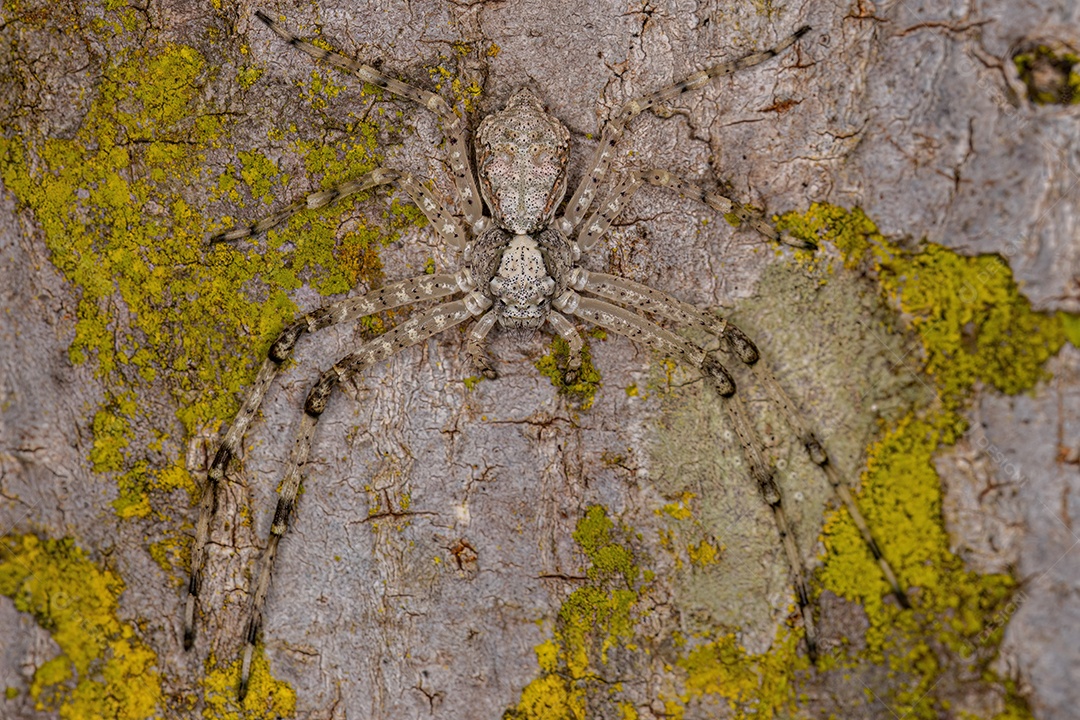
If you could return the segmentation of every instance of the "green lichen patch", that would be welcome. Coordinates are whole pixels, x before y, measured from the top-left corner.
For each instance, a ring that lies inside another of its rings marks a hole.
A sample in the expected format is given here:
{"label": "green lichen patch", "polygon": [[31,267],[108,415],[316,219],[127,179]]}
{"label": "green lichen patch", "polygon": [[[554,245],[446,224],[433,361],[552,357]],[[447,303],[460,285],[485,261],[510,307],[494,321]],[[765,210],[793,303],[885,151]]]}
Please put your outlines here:
{"label": "green lichen patch", "polygon": [[968,258],[936,245],[930,245],[915,254],[884,246],[874,249],[882,288],[906,317],[923,345],[924,371],[935,379],[946,412],[956,410],[964,403],[977,381],[1006,394],[1016,394],[1032,388],[1047,375],[1043,367],[1047,360],[1058,352],[1066,339],[1060,316],[1034,312],[1019,291],[1006,261],[997,255]]}
{"label": "green lichen patch", "polygon": [[253,655],[248,693],[242,702],[237,701],[241,664],[239,659],[225,666],[218,666],[213,657],[208,660],[203,685],[205,705],[202,716],[208,720],[277,720],[281,718],[294,716],[296,707],[296,694],[288,684],[272,677],[263,647],[259,645]]}
{"label": "green lichen patch", "polygon": [[95,360],[100,376],[111,379],[102,406],[92,411],[94,440],[90,459],[96,471],[123,474],[116,509],[123,517],[148,514],[147,492],[192,486],[185,473],[162,472],[162,445],[175,429],[151,426],[144,391],[166,376],[181,376],[180,385],[191,386],[190,364],[208,346],[184,334],[221,310],[215,298],[194,312],[187,302],[208,284],[199,262],[201,238],[196,213],[174,189],[177,176],[188,182],[198,175],[199,151],[213,143],[221,129],[221,117],[204,111],[197,92],[209,75],[204,58],[191,47],[171,44],[123,52],[102,71],[94,100],[75,137],[68,139],[10,134],[0,139],[3,183],[40,223],[54,264],[79,291],[75,336],[69,351],[73,363]]}
{"label": "green lichen patch", "polygon": [[[477,103],[482,93],[482,87],[475,81],[467,82],[462,79],[459,74],[446,66],[450,59],[444,56],[440,60],[440,64],[428,67],[428,74],[437,91],[448,84],[456,102],[462,106],[467,114],[477,111]],[[476,52],[472,45],[463,42],[455,43],[455,51],[460,58]]]}
{"label": "green lichen patch", "polygon": [[914,408],[896,421],[884,423],[880,437],[869,445],[859,504],[903,584],[910,588],[916,609],[904,612],[888,598],[887,588],[845,510],[829,518],[825,530],[826,557],[818,577],[822,588],[861,605],[870,623],[861,650],[841,653],[840,664],[880,662],[897,681],[876,691],[894,712],[916,718],[934,718],[972,692],[991,699],[995,711],[1016,717],[1016,694],[984,667],[1000,639],[999,617],[1015,593],[1016,581],[1007,575],[980,575],[967,569],[951,551],[941,516],[941,482],[932,459],[967,430],[963,412],[977,385],[1012,394],[1028,391],[1046,377],[1045,364],[1063,345],[1066,333],[1060,316],[1035,312],[1018,290],[1007,264],[998,256],[965,257],[933,244],[912,251],[893,246],[860,218],[866,241],[863,260],[874,266],[881,297],[900,313],[919,345],[915,371],[921,383],[934,394],[931,403]]}
{"label": "green lichen patch", "polygon": [[[1034,312],[1015,284],[1007,264],[996,256],[966,258],[939,246],[901,247],[889,242],[862,211],[815,204],[807,213],[779,218],[781,229],[823,245],[819,254],[794,253],[793,262],[768,268],[759,283],[759,296],[742,301],[729,316],[757,342],[765,361],[799,404],[829,449],[831,460],[860,492],[859,505],[910,595],[915,609],[901,611],[846,511],[829,511],[824,528],[825,555],[813,578],[828,650],[815,668],[808,664],[794,607],[778,610],[766,598],[790,591],[789,570],[769,514],[748,477],[742,453],[722,404],[692,382],[664,399],[668,408],[651,449],[653,483],[667,499],[662,545],[674,553],[673,596],[687,634],[675,663],[683,690],[663,699],[669,715],[732,715],[736,717],[847,716],[862,706],[922,719],[957,712],[972,717],[1022,718],[1030,715],[1013,687],[988,669],[1018,591],[1013,577],[973,573],[951,552],[941,516],[942,488],[933,459],[965,432],[964,411],[977,387],[1004,393],[1027,392],[1046,377],[1045,365],[1067,339],[1069,317]],[[822,513],[838,504],[819,470],[813,466],[754,377],[735,366],[737,385],[776,464],[788,514],[804,556],[819,542]],[[682,561],[683,548],[700,550],[703,539],[729,549],[710,565]],[[854,685],[871,688],[874,694],[847,692]]]}
{"label": "green lichen patch", "polygon": [[622,688],[607,675],[619,673],[607,669],[610,653],[617,648],[634,649],[630,644],[635,630],[635,608],[651,576],[641,570],[630,541],[630,530],[611,521],[603,507],[591,506],[578,524],[573,537],[590,563],[585,582],[564,601],[557,616],[553,637],[535,648],[541,675],[524,688],[517,706],[504,714],[504,720],[584,719],[592,699],[615,707],[627,704],[620,696]]}
{"label": "green lichen patch", "polygon": [[[750,653],[759,653],[776,641],[776,626],[787,612],[764,599],[790,593],[790,573],[770,512],[746,468],[745,457],[724,403],[688,373],[663,399],[665,409],[649,448],[651,484],[663,495],[676,568],[669,578],[686,619],[684,629],[692,636],[709,637],[741,629],[740,640]],[[865,447],[879,434],[881,423],[898,420],[912,403],[929,404],[933,398],[900,359],[917,351],[917,344],[900,333],[875,284],[861,273],[847,272],[841,262],[817,261],[811,269],[800,259],[772,265],[763,273],[756,295],[741,302],[727,315],[758,344],[763,361],[802,408],[808,421],[825,440],[834,464],[854,483]],[[834,500],[830,487],[787,427],[784,417],[753,374],[732,359],[727,365],[735,377],[738,392],[776,463],[788,518],[803,554],[810,562],[821,528],[821,518]],[[711,564],[694,563],[690,550],[704,542],[727,549]],[[670,368],[658,364],[653,373],[666,378]]]}
{"label": "green lichen patch", "polygon": [[1030,49],[1015,53],[1012,59],[1020,79],[1025,84],[1029,101],[1041,105],[1072,105],[1080,103],[1080,56],[1069,48],[1061,47],[1052,47],[1040,44]]}
{"label": "green lichen patch", "polygon": [[1061,324],[1065,340],[1075,347],[1080,348],[1080,315],[1063,312],[1058,312],[1057,316]]}
{"label": "green lichen patch", "polygon": [[874,224],[861,209],[850,210],[837,206],[813,203],[806,214],[790,213],[777,218],[777,230],[790,232],[795,238],[812,242],[820,247],[824,242],[838,249],[844,259],[844,266],[850,269],[859,264],[873,245],[883,243],[884,239]]}
{"label": "green lichen patch", "polygon": [[[154,512],[154,497],[178,488],[194,492],[194,483],[181,463],[184,438],[212,428],[235,413],[238,396],[251,379],[258,358],[296,309],[288,293],[309,281],[323,294],[343,293],[359,281],[378,283],[383,275],[378,251],[404,228],[424,221],[414,208],[391,204],[379,221],[354,223],[339,233],[341,207],[302,212],[259,245],[207,247],[204,239],[223,222],[210,219],[189,199],[200,184],[212,188],[211,196],[249,207],[255,217],[281,204],[286,174],[260,149],[239,150],[236,163],[215,179],[207,178],[205,155],[225,138],[224,115],[204,101],[201,90],[215,81],[214,68],[194,47],[150,41],[138,48],[119,51],[104,66],[87,113],[73,138],[52,138],[27,127],[9,127],[0,139],[0,179],[42,228],[52,261],[78,293],[75,333],[69,352],[73,363],[93,362],[106,393],[100,405],[86,409],[92,420],[93,444],[89,458],[95,471],[112,476],[120,491],[113,507],[121,518],[144,517]],[[379,162],[374,124],[355,120],[344,139],[320,147],[297,138],[295,128],[283,127],[271,134],[307,158],[309,170],[325,188],[371,169]],[[162,402],[175,408],[174,419],[160,411]],[[250,73],[241,90],[257,85],[257,76]],[[316,91],[325,96],[332,91],[324,82]],[[371,330],[382,330],[381,320],[371,319]],[[235,353],[237,346],[251,348],[251,355]]]}
{"label": "green lichen patch", "polygon": [[118,598],[125,586],[117,575],[94,564],[71,539],[43,540],[33,535],[5,536],[0,541],[0,594],[10,597],[19,611],[31,614],[40,627],[47,630],[60,649],[60,654],[36,668],[28,690],[37,710],[73,720],[94,717],[140,720],[156,715],[163,697],[155,653],[143,644],[135,627],[117,618]]}
{"label": "green lichen patch", "polygon": [[548,378],[561,394],[567,397],[583,411],[591,408],[602,379],[600,373],[593,363],[588,343],[581,351],[581,366],[572,382],[567,382],[566,371],[569,355],[569,346],[561,337],[555,336],[552,342],[550,352],[536,361],[535,366],[540,374]]}
{"label": "green lichen patch", "polygon": [[747,652],[731,633],[703,642],[698,642],[678,660],[677,665],[685,675],[683,692],[679,699],[682,705],[675,708],[674,717],[681,717],[685,706],[694,703],[707,703],[722,699],[735,717],[768,720],[795,716],[797,697],[797,686],[792,683],[792,669],[807,667],[807,661],[799,656],[800,647],[797,635],[785,632],[776,640],[770,653],[757,656]]}

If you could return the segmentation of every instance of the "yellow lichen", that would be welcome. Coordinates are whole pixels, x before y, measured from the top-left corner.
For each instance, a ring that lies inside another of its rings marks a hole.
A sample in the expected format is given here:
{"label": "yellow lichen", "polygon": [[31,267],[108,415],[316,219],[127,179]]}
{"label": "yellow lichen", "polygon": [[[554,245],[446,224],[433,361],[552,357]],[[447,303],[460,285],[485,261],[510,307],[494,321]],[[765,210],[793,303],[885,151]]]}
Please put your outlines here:
{"label": "yellow lichen", "polygon": [[696,544],[691,543],[687,547],[687,552],[691,563],[699,567],[703,567],[718,563],[723,548],[707,540],[702,540]]}
{"label": "yellow lichen", "polygon": [[42,540],[34,535],[4,536],[0,545],[0,594],[10,597],[19,611],[30,613],[41,627],[49,632],[61,654],[36,668],[28,690],[38,711],[56,713],[59,717],[73,720],[94,717],[140,720],[155,715],[160,709],[162,694],[156,654],[143,644],[135,628],[117,618],[118,598],[125,586],[114,572],[96,566],[71,539]]}
{"label": "yellow lichen", "polygon": [[[998,256],[965,257],[934,244],[910,253],[888,244],[861,212],[814,207],[805,219],[789,215],[784,223],[798,235],[812,229],[819,239],[836,240],[851,262],[873,262],[883,297],[903,314],[922,346],[922,381],[934,390],[936,400],[928,407],[914,410],[884,431],[880,439],[869,448],[859,504],[875,534],[884,539],[883,552],[913,596],[916,611],[903,611],[886,599],[889,591],[845,510],[828,520],[825,531],[827,554],[819,577],[822,587],[862,604],[871,621],[862,658],[887,663],[891,670],[909,678],[884,699],[897,714],[933,718],[937,712],[933,692],[945,667],[964,663],[975,640],[994,641],[984,630],[1015,590],[1016,581],[1006,575],[980,575],[968,570],[951,551],[941,516],[941,484],[932,456],[957,440],[967,427],[962,413],[977,383],[1011,394],[1026,391],[1046,377],[1044,365],[1062,346],[1066,334],[1060,316],[1034,312],[1017,288],[1007,264]],[[824,216],[845,220],[836,224],[820,220]]]}
{"label": "yellow lichen", "polygon": [[1028,99],[1035,104],[1044,105],[1054,104],[1061,105],[1074,105],[1080,103],[1080,55],[1069,48],[1038,45],[1027,50],[1014,54],[1012,59],[1020,79],[1027,89]]}
{"label": "yellow lichen", "polygon": [[[94,361],[107,393],[99,408],[91,408],[93,439],[90,459],[95,471],[112,475],[120,490],[113,507],[121,518],[144,517],[154,511],[153,493],[181,488],[194,492],[194,484],[179,462],[183,441],[170,419],[157,410],[162,391],[173,398],[180,427],[189,435],[234,415],[238,393],[250,381],[257,358],[296,309],[286,293],[311,279],[323,294],[343,293],[358,281],[379,282],[383,273],[377,251],[404,227],[426,222],[415,208],[393,203],[380,224],[358,224],[338,240],[336,208],[304,212],[293,218],[286,233],[271,233],[263,250],[204,245],[211,224],[221,226],[184,200],[182,189],[199,181],[206,152],[221,142],[223,114],[204,107],[198,94],[211,70],[197,50],[183,45],[145,45],[120,52],[104,66],[93,101],[76,135],[68,140],[13,132],[0,137],[0,178],[21,204],[33,211],[58,269],[79,290],[75,337],[69,349],[73,363]],[[371,122],[355,120],[346,139],[320,148],[296,138],[295,127],[282,126],[275,135],[307,158],[308,169],[326,187],[374,168],[378,162],[376,128]],[[289,178],[261,150],[237,151],[238,162],[215,179],[213,195],[241,205],[246,197],[256,211],[280,203],[281,187]],[[238,345],[254,348],[249,357],[232,351]],[[367,321],[372,332],[384,329],[378,318]],[[323,82],[317,92],[333,94]]]}
{"label": "yellow lichen", "polygon": [[798,637],[786,632],[775,642],[771,653],[754,657],[739,645],[734,635],[727,634],[706,642],[697,644],[678,661],[678,666],[687,674],[681,699],[683,703],[708,695],[721,697],[728,701],[738,718],[750,717],[766,719],[789,716],[796,699],[792,677],[793,669],[805,667],[807,662],[799,657]]}
{"label": "yellow lichen", "polygon": [[263,649],[260,644],[253,655],[249,685],[247,694],[242,702],[237,701],[241,662],[237,660],[225,666],[218,666],[212,656],[207,662],[203,683],[205,706],[202,714],[206,720],[274,720],[295,715],[296,706],[296,694],[287,683],[273,679]]}
{"label": "yellow lichen", "polygon": [[608,663],[608,652],[617,645],[626,645],[633,639],[635,622],[632,612],[640,596],[642,582],[648,583],[651,577],[644,577],[635,560],[633,551],[626,542],[628,528],[616,526],[601,506],[591,506],[578,524],[573,537],[591,564],[586,573],[587,581],[566,599],[559,610],[554,637],[535,648],[541,674],[523,689],[518,705],[504,714],[504,720],[561,720],[569,718],[585,720],[587,694],[601,692],[614,697],[617,703],[620,690],[599,680],[597,669]]}
{"label": "yellow lichen", "polygon": [[[951,707],[963,714],[962,697],[949,693],[959,672],[980,696],[996,698],[1002,719],[1031,717],[1015,689],[985,668],[1015,606],[1016,581],[1007,575],[973,573],[951,552],[941,516],[941,483],[933,459],[966,429],[963,412],[977,385],[1008,393],[1024,392],[1046,377],[1045,364],[1063,344],[1072,316],[1035,313],[1016,287],[1006,264],[996,256],[967,258],[935,245],[907,252],[888,242],[861,211],[816,205],[805,215],[787,215],[779,222],[787,231],[829,246],[820,256],[796,253],[794,267],[825,284],[837,273],[858,270],[871,298],[903,320],[885,324],[892,327],[906,323],[910,361],[899,372],[914,372],[911,397],[888,414],[867,453],[859,505],[913,601],[914,610],[900,609],[846,510],[830,514],[824,527],[826,553],[813,585],[859,604],[870,623],[863,637],[845,639],[810,668],[796,621],[780,627],[769,651],[754,654],[740,646],[737,635],[721,627],[681,639],[675,666],[683,682],[680,695],[658,697],[672,718],[722,702],[735,717],[788,717],[806,701],[795,689],[827,685],[855,672],[876,674],[871,701],[913,718],[932,718]],[[686,533],[699,531],[696,516],[710,507],[704,497],[691,508],[677,488],[674,500],[659,511],[683,520],[660,532],[660,544],[673,552],[677,578],[728,572],[730,567],[708,571],[697,563],[713,546],[699,535],[687,543]],[[675,453],[675,474],[697,459]],[[829,704],[810,700],[810,706],[828,713]],[[880,325],[884,311],[874,311],[872,322]],[[854,307],[870,307],[865,298],[857,298]],[[688,601],[700,603],[701,595],[687,595]],[[683,563],[682,547],[692,563]],[[875,332],[895,334],[883,327]]]}
{"label": "yellow lichen", "polygon": [[566,379],[566,369],[569,356],[569,346],[561,337],[555,336],[552,341],[551,351],[535,362],[535,366],[542,375],[548,378],[561,394],[571,399],[583,411],[591,408],[602,379],[600,373],[593,363],[591,354],[587,343],[581,353],[581,365],[574,380],[568,383]]}
{"label": "yellow lichen", "polygon": [[676,502],[664,504],[657,512],[661,512],[677,520],[683,520],[691,518],[693,514],[691,510],[691,503],[695,497],[695,493],[684,491],[680,496]]}

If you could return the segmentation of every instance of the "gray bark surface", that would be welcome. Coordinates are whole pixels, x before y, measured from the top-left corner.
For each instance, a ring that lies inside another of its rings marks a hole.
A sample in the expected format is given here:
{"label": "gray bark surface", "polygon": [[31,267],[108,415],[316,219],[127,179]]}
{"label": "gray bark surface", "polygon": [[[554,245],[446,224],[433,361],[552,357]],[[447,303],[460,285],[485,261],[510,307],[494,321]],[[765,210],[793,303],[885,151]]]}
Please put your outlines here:
{"label": "gray bark surface", "polygon": [[[488,347],[500,377],[468,388],[464,336],[455,332],[405,351],[333,399],[320,424],[295,522],[282,544],[262,631],[272,672],[295,688],[299,718],[495,718],[516,704],[524,687],[539,674],[534,648],[550,637],[558,609],[588,568],[571,535],[587,507],[600,504],[639,535],[639,559],[661,579],[647,609],[654,663],[618,665],[641,699],[672,691],[670,634],[731,626],[751,653],[767,651],[792,602],[789,573],[767,509],[740,464],[720,407],[687,372],[668,383],[658,357],[620,337],[589,341],[603,383],[592,409],[580,410],[533,367],[551,343],[547,334],[515,336],[495,330]],[[626,101],[702,68],[773,44],[804,23],[815,29],[786,55],[677,99],[663,118],[647,112],[632,124],[615,169],[660,166],[774,213],[805,209],[812,201],[862,207],[889,238],[936,242],[967,255],[1001,253],[1037,309],[1080,312],[1078,108],[1036,107],[1022,99],[1008,55],[1024,39],[1049,34],[1080,44],[1080,10],[1055,2],[947,4],[656,2],[393,2],[374,5],[322,0],[316,5],[260,6],[303,35],[315,26],[341,50],[430,89],[429,68],[442,64],[483,88],[470,127],[525,85],[572,131],[571,189],[585,170],[602,122]],[[105,392],[92,364],[73,365],[68,356],[79,292],[52,266],[39,221],[5,189],[0,202],[0,533],[68,537],[126,580],[119,613],[157,654],[167,697],[163,714],[183,716],[211,656],[229,663],[240,649],[250,570],[265,539],[303,400],[317,374],[363,339],[352,327],[307,337],[267,398],[219,509],[195,650],[181,649],[182,565],[167,573],[147,553],[149,542],[191,532],[197,505],[185,492],[156,499],[151,518],[124,522],[111,511],[117,487],[90,468],[91,418]],[[823,288],[749,230],[735,230],[706,209],[658,190],[645,189],[589,264],[649,284],[697,306],[732,308],[854,484],[878,425],[919,396],[911,377],[876,376],[882,355],[910,352],[894,335],[881,340],[857,329],[883,319],[859,278],[840,275]],[[1068,345],[1048,366],[1053,378],[1020,398],[984,391],[971,407],[972,431],[937,461],[948,491],[943,512],[955,550],[981,572],[1010,570],[1023,581],[1024,601],[1009,622],[996,671],[1016,679],[1037,719],[1071,718],[1080,702],[1075,673],[1080,664],[1080,475],[1075,457],[1080,406],[1080,352]],[[265,91],[239,105],[229,78],[206,83],[204,98],[236,115],[224,147],[208,153],[206,173],[184,192],[193,208],[250,219],[253,210],[210,201],[208,187],[239,150],[264,149],[292,179],[281,206],[314,188],[300,158],[267,143],[267,129],[287,117],[307,141],[332,133],[373,101],[352,80],[326,111],[330,129],[299,100],[313,65],[255,20],[250,6],[222,15],[181,2],[151,2],[143,12],[149,37],[200,47],[210,27],[248,45]],[[7,133],[70,138],[87,110],[108,49],[79,33],[99,11],[80,7],[37,24],[5,6],[0,24],[0,103],[20,110],[5,116]],[[48,632],[0,596],[0,684],[20,693],[0,703],[5,719],[52,717],[26,697],[32,673],[58,651]],[[726,552],[700,583],[681,583],[659,538],[670,522],[657,510],[689,491],[710,498],[704,522]],[[384,147],[388,164],[432,180],[443,197],[453,197],[438,128],[431,114],[404,101],[384,99],[377,106],[403,112],[402,128]],[[814,565],[829,489],[812,468],[797,466],[783,480],[803,555]],[[441,271],[459,266],[429,228],[414,228],[380,253],[388,281],[417,275],[432,257]],[[813,684],[805,716],[893,717],[856,686]],[[861,635],[862,611],[825,597],[825,640]],[[171,448],[198,470],[210,441],[205,436]],[[394,509],[408,496],[409,521],[371,521],[370,512]],[[290,295],[303,312],[327,300],[305,286]],[[164,425],[180,431],[170,394],[156,396]],[[477,553],[460,568],[447,561],[462,539]],[[382,194],[354,211],[377,218],[387,202]],[[825,329],[805,320],[813,303],[830,323]],[[697,707],[688,718],[728,713],[722,705]],[[499,52],[454,55],[456,42]]]}

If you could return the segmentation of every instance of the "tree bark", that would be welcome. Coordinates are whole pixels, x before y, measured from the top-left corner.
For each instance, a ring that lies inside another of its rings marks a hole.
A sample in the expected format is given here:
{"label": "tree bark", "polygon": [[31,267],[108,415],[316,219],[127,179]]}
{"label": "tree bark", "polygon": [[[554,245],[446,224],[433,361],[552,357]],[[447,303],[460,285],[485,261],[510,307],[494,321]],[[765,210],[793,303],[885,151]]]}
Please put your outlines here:
{"label": "tree bark", "polygon": [[[313,255],[320,239],[291,225],[245,249],[200,247],[209,231],[263,216],[340,176],[342,164],[378,162],[431,180],[439,197],[453,198],[446,147],[432,113],[314,64],[241,9],[153,1],[141,8],[12,4],[1,11],[4,192],[0,196],[0,532],[4,533],[0,618],[4,718],[77,716],[81,708],[138,718],[140,698],[120,698],[101,668],[115,668],[166,717],[223,714],[241,642],[252,569],[265,538],[304,399],[316,377],[379,327],[335,328],[304,339],[266,399],[219,501],[194,650],[184,653],[180,618],[199,489],[226,417],[185,416],[190,407],[234,407],[254,372],[290,301],[302,313],[329,301],[325,265],[358,273],[354,294],[434,268],[454,272],[461,258],[429,229],[404,220],[384,191],[310,217],[311,226],[329,229],[334,258]],[[653,716],[719,717],[779,707],[797,717],[891,717],[905,688],[924,686],[857,652],[873,641],[872,610],[825,590],[816,602],[826,649],[859,658],[858,670],[806,664],[788,569],[771,514],[757,492],[721,404],[696,377],[622,337],[588,337],[601,382],[590,405],[562,392],[536,368],[552,337],[494,331],[487,347],[500,377],[473,383],[460,331],[409,348],[333,398],[320,423],[295,521],[281,545],[262,634],[271,674],[292,689],[259,685],[248,707],[270,715],[294,702],[298,718],[494,717],[519,706],[537,678],[573,676],[567,629],[575,590],[631,591],[626,634],[597,618],[586,643],[591,672],[574,683],[588,717]],[[804,212],[814,203],[863,210],[889,242],[913,253],[933,242],[966,257],[999,253],[1037,311],[1078,313],[1076,107],[1032,104],[1011,56],[1048,38],[1077,47],[1077,11],[1046,2],[926,8],[899,3],[772,5],[672,0],[656,3],[323,2],[316,7],[261,7],[301,36],[320,35],[341,51],[465,106],[470,129],[520,87],[530,88],[571,131],[570,189],[585,173],[603,123],[626,102],[711,65],[771,46],[806,23],[814,29],[781,56],[682,96],[632,122],[612,172],[659,166],[771,213]],[[914,718],[958,708],[989,717],[1027,704],[1035,718],[1069,718],[1080,699],[1071,671],[1080,663],[1077,434],[1080,354],[1069,344],[1046,363],[1048,379],[1017,397],[984,387],[963,407],[972,429],[936,455],[949,547],[977,573],[1010,573],[1021,583],[1013,600],[976,621],[987,633],[975,649],[997,676],[988,681],[922,624],[914,637],[938,663],[925,697],[909,699]],[[883,304],[870,264],[845,265],[830,244],[812,262],[669,192],[645,188],[586,265],[645,283],[701,308],[721,308],[747,330],[855,490],[870,446],[907,412],[932,403],[917,342],[894,305]],[[812,569],[827,561],[820,535],[837,502],[748,372],[735,378],[774,457],[801,553]],[[741,650],[735,669],[757,674],[740,700],[736,672],[702,694],[689,689],[688,649],[731,634]],[[196,301],[191,278],[231,278],[269,251],[280,260],[234,285],[251,317],[231,323]],[[613,523],[605,541],[632,554],[635,575],[604,575],[582,524],[597,505]],[[116,642],[128,639],[157,658],[143,675]],[[25,536],[71,540],[79,550],[28,550]],[[86,605],[85,587],[112,587],[116,607]],[[41,670],[62,653],[74,677],[50,682]],[[560,673],[544,666],[544,647],[562,647]],[[145,274],[109,275],[118,262]],[[793,691],[762,689],[785,677]],[[777,669],[754,657],[785,658]]]}

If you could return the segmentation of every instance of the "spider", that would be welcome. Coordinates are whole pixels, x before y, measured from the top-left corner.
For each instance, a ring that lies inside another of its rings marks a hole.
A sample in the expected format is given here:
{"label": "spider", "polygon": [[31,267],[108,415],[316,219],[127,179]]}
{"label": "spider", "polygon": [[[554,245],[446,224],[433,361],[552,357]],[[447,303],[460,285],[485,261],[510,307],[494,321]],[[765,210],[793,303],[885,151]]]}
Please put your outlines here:
{"label": "spider", "polygon": [[[789,564],[809,658],[816,661],[818,646],[804,564],[789,526],[772,464],[725,367],[716,357],[720,352],[750,367],[855,521],[899,603],[907,608],[906,595],[881,553],[849,491],[820,442],[761,359],[754,343],[731,322],[635,281],[585,269],[578,262],[605,235],[630,198],[645,183],[688,196],[721,213],[733,215],[771,241],[812,248],[775,230],[768,222],[736,200],[713,193],[661,169],[631,171],[590,214],[589,209],[608,172],[617,143],[636,115],[722,76],[763,63],[791,47],[811,29],[804,25],[770,49],[701,70],[674,84],[628,102],[605,124],[589,169],[565,205],[570,133],[528,89],[515,92],[502,110],[484,118],[476,130],[471,154],[463,121],[440,96],[397,80],[371,67],[301,39],[258,10],[254,15],[288,44],[391,93],[418,103],[438,115],[445,134],[461,220],[412,176],[383,166],[330,190],[313,193],[268,217],[211,235],[210,243],[239,241],[272,228],[303,209],[323,207],[344,196],[385,185],[396,187],[418,206],[442,239],[462,254],[463,269],[455,273],[423,275],[323,306],[292,321],[274,341],[248,394],[216,452],[200,502],[184,618],[184,647],[190,650],[195,638],[195,617],[207,556],[209,532],[222,482],[272,381],[302,335],[390,309],[427,301],[440,301],[340,359],[323,372],[307,397],[248,610],[238,696],[244,699],[278,546],[293,513],[316,426],[336,385],[351,382],[368,368],[435,335],[471,320],[466,350],[477,371],[490,380],[498,376],[483,347],[495,325],[509,331],[550,329],[570,346],[564,374],[572,382],[580,370],[584,343],[571,317],[628,338],[699,371],[722,400],[745,455],[752,478],[772,513]],[[650,316],[681,330],[703,331],[711,340],[698,343],[658,325]]]}

